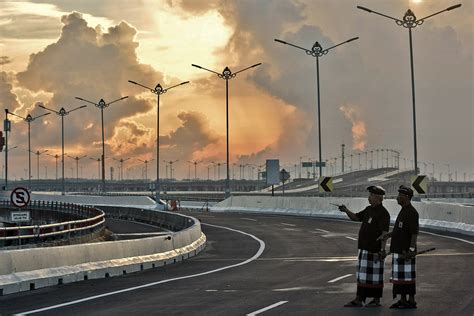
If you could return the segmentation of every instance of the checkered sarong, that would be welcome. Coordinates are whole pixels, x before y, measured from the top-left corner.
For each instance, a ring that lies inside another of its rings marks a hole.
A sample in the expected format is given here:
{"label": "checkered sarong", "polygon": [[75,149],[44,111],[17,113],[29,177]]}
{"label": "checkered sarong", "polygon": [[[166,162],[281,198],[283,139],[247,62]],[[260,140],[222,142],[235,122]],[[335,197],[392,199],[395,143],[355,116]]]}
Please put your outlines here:
{"label": "checkered sarong", "polygon": [[390,282],[397,284],[415,284],[416,274],[416,259],[414,258],[407,260],[400,260],[400,263],[398,260],[402,254],[392,253],[392,271],[391,278]]}
{"label": "checkered sarong", "polygon": [[366,250],[359,249],[358,257],[357,274],[356,272],[358,286],[364,287],[368,287],[383,288],[384,261],[379,260],[375,261],[375,254],[370,252]]}

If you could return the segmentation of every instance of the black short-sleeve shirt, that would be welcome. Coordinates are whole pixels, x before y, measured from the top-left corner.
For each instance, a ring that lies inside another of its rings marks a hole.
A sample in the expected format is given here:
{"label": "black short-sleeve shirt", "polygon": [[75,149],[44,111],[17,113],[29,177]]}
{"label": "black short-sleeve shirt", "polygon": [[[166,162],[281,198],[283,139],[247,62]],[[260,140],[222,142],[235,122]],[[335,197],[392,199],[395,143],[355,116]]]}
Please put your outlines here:
{"label": "black short-sleeve shirt", "polygon": [[389,228],[390,219],[390,215],[383,205],[378,205],[374,207],[370,206],[366,207],[364,210],[356,214],[358,218],[362,223],[359,231],[358,246],[359,249],[367,250],[371,252],[379,252],[381,249],[381,241],[375,240],[382,234],[382,230],[388,232]]}
{"label": "black short-sleeve shirt", "polygon": [[411,241],[411,235],[418,234],[419,228],[419,215],[415,208],[411,204],[403,207],[398,215],[395,223],[391,240],[390,251],[393,253],[401,253],[409,250]]}

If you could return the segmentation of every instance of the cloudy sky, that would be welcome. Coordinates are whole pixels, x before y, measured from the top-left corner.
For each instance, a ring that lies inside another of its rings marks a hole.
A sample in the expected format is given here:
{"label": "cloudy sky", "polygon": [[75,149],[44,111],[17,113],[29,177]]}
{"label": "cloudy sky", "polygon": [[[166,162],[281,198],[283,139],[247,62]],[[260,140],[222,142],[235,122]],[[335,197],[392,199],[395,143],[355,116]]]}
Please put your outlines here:
{"label": "cloudy sky", "polygon": [[[103,0],[0,1],[0,6],[0,106],[23,117],[30,114],[34,117],[46,112],[36,106],[42,102],[47,108],[68,110],[84,105],[75,96],[98,102],[102,97],[107,103],[127,95],[126,100],[111,104],[104,112],[107,166],[107,179],[113,166],[118,178],[118,160],[128,158],[123,170],[124,178],[143,178],[143,161],[156,158],[156,97],[151,92],[126,82],[132,80],[153,88],[158,82],[165,88],[189,80],[190,84],[177,87],[162,95],[160,101],[160,174],[166,177],[165,160],[174,162],[176,178],[188,178],[189,161],[198,161],[198,177],[205,179],[211,162],[225,162],[225,82],[214,74],[191,67],[192,63],[220,72],[227,66],[234,72],[260,62],[261,66],[239,74],[229,82],[230,149],[231,164],[263,165],[267,159],[278,159],[290,172],[299,161],[315,160],[318,155],[316,68],[314,59],[301,50],[275,43],[275,37],[310,49],[317,40],[326,49],[356,36],[360,39],[333,49],[320,59],[322,160],[341,156],[341,144],[345,144],[347,157],[353,153],[353,168],[357,169],[359,152],[373,151],[374,160],[378,149],[392,149],[401,152],[401,167],[412,165],[413,156],[413,125],[408,36],[408,31],[388,19],[356,9],[360,5],[401,19],[409,7],[421,18],[461,2],[463,7],[435,16],[413,30],[416,89],[417,134],[419,167],[430,175],[434,163],[435,177],[447,177],[448,169],[461,180],[474,177],[473,32],[473,1],[469,0],[284,0],[235,1],[217,0]],[[65,151],[72,157],[87,155],[80,163],[83,177],[97,178],[97,159],[101,154],[101,130],[100,109],[90,105],[65,117]],[[61,120],[57,115],[48,115],[30,123],[32,151],[47,151],[50,155],[61,154]],[[27,123],[16,117],[9,116],[13,123],[8,145],[17,147],[9,153],[9,178],[25,178],[27,170]],[[55,159],[45,154],[40,156],[40,177],[55,178]],[[75,160],[66,158],[66,176],[75,175]],[[155,160],[148,165],[148,178],[154,177],[157,165]],[[32,175],[36,179],[36,158],[33,154]]]}

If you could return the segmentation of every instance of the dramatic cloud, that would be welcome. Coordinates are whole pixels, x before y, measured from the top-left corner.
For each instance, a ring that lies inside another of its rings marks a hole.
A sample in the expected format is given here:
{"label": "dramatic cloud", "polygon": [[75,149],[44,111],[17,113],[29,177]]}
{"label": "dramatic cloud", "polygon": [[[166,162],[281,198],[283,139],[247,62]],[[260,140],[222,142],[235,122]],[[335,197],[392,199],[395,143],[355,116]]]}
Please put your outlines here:
{"label": "dramatic cloud", "polygon": [[351,105],[345,105],[338,108],[343,112],[344,116],[352,125],[352,149],[355,150],[361,151],[365,150],[367,133],[366,131],[365,122],[360,119],[356,107]]}
{"label": "dramatic cloud", "polygon": [[10,80],[11,80],[6,72],[0,72],[0,93],[2,105],[7,109],[11,110],[17,108],[19,105],[16,95],[12,92],[12,86],[10,82]]}
{"label": "dramatic cloud", "polygon": [[0,65],[4,65],[10,63],[11,61],[11,59],[7,56],[0,56]]}
{"label": "dramatic cloud", "polygon": [[[410,69],[407,30],[384,18],[355,9],[356,4],[345,1],[282,1],[260,0],[223,1],[162,0],[159,12],[150,9],[158,5],[152,1],[125,1],[73,2],[50,0],[49,4],[21,2],[0,4],[0,29],[9,30],[9,35],[0,35],[1,54],[12,58],[0,59],[9,86],[1,87],[13,108],[23,115],[32,110],[36,101],[43,101],[49,107],[70,109],[83,104],[73,98],[79,96],[95,102],[102,98],[109,102],[127,94],[129,99],[113,104],[104,110],[106,149],[110,156],[154,158],[156,136],[156,99],[150,92],[127,83],[129,79],[153,87],[159,82],[166,87],[185,80],[192,80],[190,84],[171,91],[160,99],[160,136],[163,141],[160,153],[168,160],[178,160],[175,177],[187,176],[187,160],[225,161],[225,81],[210,73],[191,67],[192,62],[219,72],[227,65],[234,72],[261,61],[261,66],[239,74],[229,82],[229,126],[231,163],[261,165],[267,158],[279,158],[283,165],[292,166],[299,158],[314,159],[318,156],[318,99],[316,80],[316,59],[301,50],[275,42],[277,38],[308,48],[318,41],[324,49],[356,36],[360,39],[337,47],[319,59],[322,155],[324,160],[340,155],[340,145],[353,143],[353,150],[375,151],[380,148],[392,148],[401,152],[402,158],[411,159],[413,155],[413,131]],[[464,172],[473,173],[474,150],[472,54],[472,18],[474,2],[466,1],[461,8],[438,15],[413,30],[418,150],[419,161],[436,163],[437,172],[447,162]],[[89,104],[87,108],[67,116],[66,147],[77,156],[83,151],[101,153],[100,110]],[[423,17],[453,4],[448,0],[424,2],[364,0],[357,4],[400,18],[410,5],[418,17]],[[59,118],[51,114],[44,123],[41,135],[34,135],[34,143],[53,151],[59,148]],[[15,76],[12,70],[25,56],[11,53],[16,46],[33,53],[27,66]],[[24,128],[20,123],[11,136],[18,143],[24,140]],[[340,105],[357,105],[349,116],[341,115]],[[29,29],[37,40],[29,39]],[[11,103],[12,93],[17,103]],[[75,10],[85,13],[66,13]]]}

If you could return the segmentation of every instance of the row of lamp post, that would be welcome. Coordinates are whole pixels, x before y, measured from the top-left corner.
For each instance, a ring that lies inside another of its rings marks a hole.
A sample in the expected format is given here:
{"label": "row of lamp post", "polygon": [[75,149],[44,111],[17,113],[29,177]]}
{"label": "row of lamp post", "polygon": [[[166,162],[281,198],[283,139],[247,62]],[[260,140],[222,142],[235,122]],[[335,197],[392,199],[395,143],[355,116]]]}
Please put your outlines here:
{"label": "row of lamp post", "polygon": [[[414,145],[414,169],[418,174],[417,158],[416,118],[415,103],[414,65],[413,58],[412,29],[424,23],[427,19],[444,12],[459,8],[462,4],[457,4],[418,20],[412,11],[408,10],[401,20],[372,10],[361,6],[357,6],[358,9],[394,20],[397,25],[408,28],[409,32],[410,63],[411,67],[412,103],[413,113]],[[322,155],[321,130],[321,104],[320,89],[319,58],[327,54],[330,50],[347,43],[357,40],[358,36],[325,49],[317,41],[310,49],[287,42],[279,39],[275,39],[276,42],[290,46],[304,51],[307,55],[315,58],[316,64],[317,97],[318,119],[319,174],[322,175],[322,164],[323,160]],[[230,196],[229,131],[229,80],[235,78],[237,74],[262,64],[258,63],[233,73],[228,67],[225,67],[222,73],[194,64],[192,66],[215,74],[220,78],[226,81],[226,184],[225,193],[226,197]],[[165,93],[172,88],[189,83],[189,81],[183,82],[179,84],[168,88],[164,88],[159,84],[152,88],[137,82],[129,80],[129,82],[147,89],[157,95],[157,104],[156,155],[157,170],[156,185],[156,202],[160,197],[159,164],[159,109],[160,95]],[[102,190],[105,191],[105,162],[104,125],[103,110],[111,104],[127,98],[128,96],[107,103],[102,99],[97,103],[78,97],[76,99],[95,105],[101,110],[102,134],[102,156],[100,160],[102,163]],[[58,111],[47,108],[42,105],[38,106],[62,117],[62,194],[64,194],[64,117],[71,112],[85,107],[85,105],[66,111],[63,107]],[[6,163],[5,188],[7,185],[8,166],[7,162],[8,138],[9,125],[8,116],[9,112],[6,109],[6,117],[4,129],[6,133],[6,152],[5,150]],[[39,117],[33,118],[30,115],[30,121],[22,117],[29,123]],[[31,167],[30,169],[30,179],[31,177]]]}

